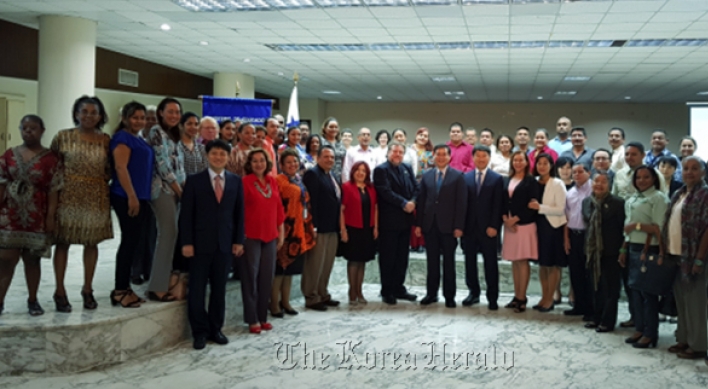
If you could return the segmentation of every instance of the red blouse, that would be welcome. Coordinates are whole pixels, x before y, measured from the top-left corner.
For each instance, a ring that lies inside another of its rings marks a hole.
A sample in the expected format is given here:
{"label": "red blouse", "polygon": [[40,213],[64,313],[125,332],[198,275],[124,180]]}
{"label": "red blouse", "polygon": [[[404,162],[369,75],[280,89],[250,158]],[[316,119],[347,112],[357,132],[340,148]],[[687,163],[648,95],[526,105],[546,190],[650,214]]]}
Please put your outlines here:
{"label": "red blouse", "polygon": [[[246,238],[265,242],[269,242],[278,237],[278,228],[283,222],[285,218],[283,205],[279,193],[279,189],[276,179],[270,175],[265,176],[267,187],[265,188],[261,187],[255,174],[248,174],[242,178],[244,194],[245,216],[245,232]],[[270,194],[270,198],[266,198],[263,193]],[[259,191],[259,187],[263,192]]]}
{"label": "red blouse", "polygon": [[[363,228],[363,220],[361,198],[357,185],[351,181],[342,184],[342,204],[344,207],[344,217],[346,225],[356,228]],[[371,207],[370,208],[370,227],[375,227],[375,219],[377,200],[375,188],[372,184],[368,184],[366,189],[370,198]]]}

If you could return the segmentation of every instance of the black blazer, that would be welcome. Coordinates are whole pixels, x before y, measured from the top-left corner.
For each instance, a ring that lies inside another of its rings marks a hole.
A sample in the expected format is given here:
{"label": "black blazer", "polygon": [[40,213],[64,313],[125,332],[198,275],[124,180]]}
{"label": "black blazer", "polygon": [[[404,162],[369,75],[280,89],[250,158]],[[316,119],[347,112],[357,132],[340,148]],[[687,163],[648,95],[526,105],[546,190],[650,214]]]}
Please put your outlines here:
{"label": "black blazer", "polygon": [[[603,256],[617,258],[624,241],[625,205],[625,201],[618,197],[610,194],[605,201],[601,214],[602,219],[601,224],[603,244]],[[587,226],[590,221],[590,218],[594,210],[594,206],[590,198],[585,198],[582,203],[582,213],[584,221]]]}
{"label": "black blazer", "polygon": [[539,184],[533,176],[528,175],[517,185],[514,191],[513,196],[509,197],[509,186],[510,178],[506,183],[503,190],[503,198],[504,202],[503,215],[517,216],[520,220],[517,224],[522,225],[535,223],[537,218],[537,211],[528,208],[528,204],[532,199],[541,200]]}
{"label": "black blazer", "polygon": [[[339,232],[339,219],[341,207],[341,199],[337,197],[335,187],[330,175],[324,172],[318,165],[306,171],[303,176],[303,184],[305,185],[310,196],[310,201],[313,224],[318,233],[324,233]],[[340,184],[336,184],[338,188]]]}
{"label": "black blazer", "polygon": [[505,183],[503,177],[490,169],[488,169],[478,196],[477,192],[476,175],[476,169],[464,174],[464,179],[467,190],[467,197],[468,201],[467,212],[465,227],[465,235],[469,236],[473,234],[484,234],[486,237],[486,230],[491,227],[499,231],[502,223],[503,193]]}
{"label": "black blazer", "polygon": [[418,194],[418,186],[412,169],[409,165],[402,163],[399,166],[403,172],[402,176],[398,174],[398,168],[387,161],[374,169],[374,183],[377,193],[377,197],[379,213],[379,230],[402,230],[409,229],[413,226],[415,219],[414,213],[406,213],[403,209],[405,205],[408,201],[415,201]]}
{"label": "black blazer", "polygon": [[241,177],[227,171],[224,172],[224,190],[221,202],[217,202],[210,176],[208,170],[188,176],[182,195],[179,219],[179,232],[182,245],[193,245],[196,254],[232,253],[232,244],[243,244],[245,232],[244,219],[244,195]]}
{"label": "black blazer", "polygon": [[446,234],[452,234],[455,229],[463,230],[465,226],[465,219],[467,212],[467,191],[462,173],[448,166],[439,193],[436,187],[436,178],[437,168],[433,168],[424,173],[421,180],[420,192],[417,199],[416,216],[416,224],[425,232],[432,231],[435,221],[440,232]]}

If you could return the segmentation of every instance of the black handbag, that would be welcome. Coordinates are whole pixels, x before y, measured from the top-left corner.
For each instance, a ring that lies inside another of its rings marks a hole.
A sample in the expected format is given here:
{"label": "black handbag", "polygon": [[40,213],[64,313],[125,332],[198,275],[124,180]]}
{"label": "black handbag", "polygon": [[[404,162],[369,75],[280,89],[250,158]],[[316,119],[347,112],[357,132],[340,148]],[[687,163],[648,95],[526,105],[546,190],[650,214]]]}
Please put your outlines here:
{"label": "black handbag", "polygon": [[642,248],[631,244],[629,252],[629,278],[628,283],[631,288],[635,290],[659,296],[664,296],[671,292],[675,278],[677,269],[675,263],[667,258],[663,258],[661,266],[659,263],[659,250],[658,246],[650,246],[646,252],[646,257],[644,261],[641,260],[642,252]]}

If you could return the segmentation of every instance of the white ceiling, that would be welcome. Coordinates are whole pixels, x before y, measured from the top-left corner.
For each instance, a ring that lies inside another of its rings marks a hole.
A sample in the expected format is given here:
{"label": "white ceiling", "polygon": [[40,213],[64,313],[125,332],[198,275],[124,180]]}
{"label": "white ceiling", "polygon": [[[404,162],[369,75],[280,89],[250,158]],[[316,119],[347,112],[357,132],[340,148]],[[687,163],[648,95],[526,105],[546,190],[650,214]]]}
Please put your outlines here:
{"label": "white ceiling", "polygon": [[[381,95],[383,101],[532,101],[583,102],[624,102],[627,95],[634,102],[679,102],[708,99],[696,93],[708,90],[708,45],[680,47],[594,47],[436,50],[358,51],[275,51],[265,46],[275,44],[338,44],[519,41],[675,39],[708,39],[708,0],[645,0],[587,1],[500,5],[377,7],[345,7],[321,9],[226,12],[191,12],[169,0],[0,0],[0,18],[34,27],[38,26],[38,14],[57,14],[77,16],[98,21],[98,46],[208,77],[215,72],[239,72],[255,75],[257,91],[283,97],[288,96],[292,87],[292,74],[296,71],[301,75],[300,98],[319,98],[330,101],[374,101]],[[452,75],[457,81],[440,83],[431,81],[431,76]],[[565,76],[591,76],[591,81],[564,81]],[[465,91],[459,100],[443,91]],[[575,95],[555,95],[556,91],[578,91]],[[323,90],[339,90],[341,95],[322,94]],[[159,29],[164,22],[173,28],[166,32]]]}

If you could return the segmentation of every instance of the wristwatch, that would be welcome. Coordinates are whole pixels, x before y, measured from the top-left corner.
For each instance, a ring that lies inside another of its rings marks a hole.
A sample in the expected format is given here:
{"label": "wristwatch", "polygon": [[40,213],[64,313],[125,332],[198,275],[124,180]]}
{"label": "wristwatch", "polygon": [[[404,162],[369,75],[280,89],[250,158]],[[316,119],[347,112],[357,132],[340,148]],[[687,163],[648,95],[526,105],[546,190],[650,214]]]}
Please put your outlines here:
{"label": "wristwatch", "polygon": [[636,226],[636,230],[639,231],[641,230],[641,223],[637,223]]}

